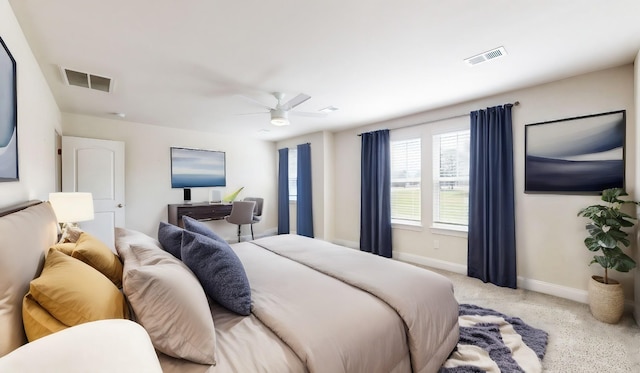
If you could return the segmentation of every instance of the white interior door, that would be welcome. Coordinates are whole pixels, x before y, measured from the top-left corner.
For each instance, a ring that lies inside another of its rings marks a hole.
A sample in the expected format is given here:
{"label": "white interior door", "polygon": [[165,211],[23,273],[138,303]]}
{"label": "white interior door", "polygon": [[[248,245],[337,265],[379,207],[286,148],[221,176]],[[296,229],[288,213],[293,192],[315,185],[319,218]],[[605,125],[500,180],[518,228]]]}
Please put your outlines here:
{"label": "white interior door", "polygon": [[116,226],[125,227],[125,219],[124,142],[75,137],[62,136],[62,192],[91,192],[93,197],[95,216],[94,220],[79,223],[80,227],[102,241],[115,252],[114,237],[114,230]]}

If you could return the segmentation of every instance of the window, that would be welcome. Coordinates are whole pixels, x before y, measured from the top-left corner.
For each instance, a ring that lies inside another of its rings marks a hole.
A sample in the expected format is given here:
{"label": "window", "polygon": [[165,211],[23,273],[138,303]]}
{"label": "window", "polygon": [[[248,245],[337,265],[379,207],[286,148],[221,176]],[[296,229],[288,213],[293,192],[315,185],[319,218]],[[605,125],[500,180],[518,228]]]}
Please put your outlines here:
{"label": "window", "polygon": [[289,197],[289,201],[297,201],[297,148],[291,148],[288,152],[288,181]]}
{"label": "window", "polygon": [[417,222],[421,222],[421,140],[418,138],[407,140],[390,142],[391,148],[391,216],[393,220],[397,220]]}
{"label": "window", "polygon": [[433,136],[434,162],[433,166],[434,192],[433,223],[438,224],[453,225],[462,228],[468,225],[469,176],[470,133],[469,129],[441,134]]}

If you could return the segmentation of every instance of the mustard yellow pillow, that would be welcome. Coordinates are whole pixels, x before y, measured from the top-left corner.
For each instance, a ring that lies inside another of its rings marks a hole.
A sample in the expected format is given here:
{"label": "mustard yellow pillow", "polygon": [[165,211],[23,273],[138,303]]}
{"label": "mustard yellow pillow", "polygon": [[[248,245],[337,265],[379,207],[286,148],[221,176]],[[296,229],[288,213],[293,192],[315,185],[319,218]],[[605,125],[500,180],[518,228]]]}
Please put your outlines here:
{"label": "mustard yellow pillow", "polygon": [[117,255],[102,242],[87,232],[83,232],[80,236],[72,253],[71,256],[78,259],[96,269],[114,283],[118,288],[122,287],[122,281],[123,267]]}
{"label": "mustard yellow pillow", "polygon": [[51,247],[51,248],[64,253],[65,254],[71,256],[76,247],[76,243],[59,243],[52,246]]}
{"label": "mustard yellow pillow", "polygon": [[39,277],[31,281],[29,292],[31,298],[35,301],[54,318],[66,326],[72,326],[91,321],[106,319],[117,319],[128,318],[128,308],[123,295],[108,279],[93,268],[78,260],[54,249],[50,249],[46,259],[42,273]]}
{"label": "mustard yellow pillow", "polygon": [[22,312],[24,328],[28,341],[30,342],[58,331],[68,328],[67,326],[56,319],[37,303],[32,297],[29,292],[23,299],[23,303]]}

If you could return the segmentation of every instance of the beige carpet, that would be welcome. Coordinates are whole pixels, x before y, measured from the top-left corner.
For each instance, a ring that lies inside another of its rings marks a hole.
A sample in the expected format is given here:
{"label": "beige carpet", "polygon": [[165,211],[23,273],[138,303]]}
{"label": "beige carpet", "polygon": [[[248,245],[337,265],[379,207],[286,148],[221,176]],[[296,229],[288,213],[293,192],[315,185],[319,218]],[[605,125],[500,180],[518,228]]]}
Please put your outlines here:
{"label": "beige carpet", "polygon": [[545,356],[542,362],[543,372],[609,373],[640,373],[640,330],[630,314],[625,314],[622,320],[616,325],[605,324],[592,318],[587,305],[564,299],[535,292],[520,289],[516,290],[498,287],[466,276],[445,271],[428,268],[449,277],[454,283],[456,297],[459,303],[468,303],[492,309],[505,314],[521,318],[525,323],[548,332],[549,338]]}

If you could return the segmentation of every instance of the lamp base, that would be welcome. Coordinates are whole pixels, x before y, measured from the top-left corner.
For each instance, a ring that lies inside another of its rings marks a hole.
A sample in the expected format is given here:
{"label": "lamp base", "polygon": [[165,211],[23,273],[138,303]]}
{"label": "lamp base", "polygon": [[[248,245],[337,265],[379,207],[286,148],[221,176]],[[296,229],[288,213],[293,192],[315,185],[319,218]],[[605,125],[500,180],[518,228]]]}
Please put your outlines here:
{"label": "lamp base", "polygon": [[62,223],[61,234],[58,243],[76,242],[78,240],[79,236],[82,232],[77,223]]}

